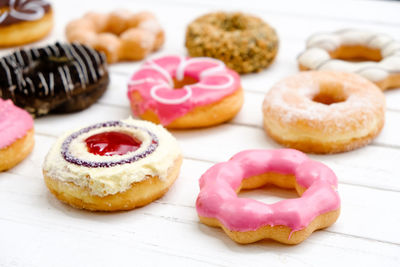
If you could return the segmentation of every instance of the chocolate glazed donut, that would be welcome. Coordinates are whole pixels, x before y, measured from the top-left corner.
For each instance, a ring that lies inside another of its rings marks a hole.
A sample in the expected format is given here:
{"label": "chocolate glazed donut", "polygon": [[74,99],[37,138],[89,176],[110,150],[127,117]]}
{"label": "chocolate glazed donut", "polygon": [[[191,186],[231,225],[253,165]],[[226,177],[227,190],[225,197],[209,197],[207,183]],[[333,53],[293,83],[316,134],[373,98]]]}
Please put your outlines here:
{"label": "chocolate glazed donut", "polygon": [[103,94],[107,87],[109,82],[106,59],[104,54],[86,46],[79,44],[66,44],[56,43],[56,44],[37,49],[19,50],[10,55],[0,59],[0,97],[4,99],[10,99],[18,106],[22,107],[34,116],[40,116],[50,113],[65,113],[72,112],[84,109],[91,105]]}

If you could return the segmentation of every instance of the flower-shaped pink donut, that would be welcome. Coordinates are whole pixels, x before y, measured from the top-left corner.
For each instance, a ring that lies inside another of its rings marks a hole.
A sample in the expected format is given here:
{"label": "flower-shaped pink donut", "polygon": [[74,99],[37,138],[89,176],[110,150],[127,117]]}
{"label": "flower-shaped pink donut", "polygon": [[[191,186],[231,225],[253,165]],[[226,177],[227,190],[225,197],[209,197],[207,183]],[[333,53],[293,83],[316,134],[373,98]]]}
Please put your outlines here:
{"label": "flower-shaped pink donut", "polygon": [[[340,200],[337,191],[337,178],[333,171],[324,164],[311,160],[302,152],[291,149],[279,149],[277,150],[249,150],[238,153],[228,161],[217,164],[210,168],[200,179],[200,191],[196,204],[197,211],[201,221],[207,225],[220,227],[235,241],[241,243],[251,243],[262,239],[269,238],[288,244],[296,244],[302,242],[314,231],[328,226],[334,223],[340,214]],[[236,193],[243,189],[249,189],[259,187],[267,183],[271,183],[284,188],[294,188],[301,197],[293,199],[286,199],[273,204],[266,204],[256,200],[238,197]]]}
{"label": "flower-shaped pink donut", "polygon": [[140,117],[163,125],[172,128],[186,128],[210,126],[231,119],[241,108],[243,101],[243,95],[238,74],[227,68],[223,62],[210,58],[190,58],[178,56],[166,56],[146,61],[141,68],[133,74],[128,85],[128,96],[130,100],[133,113]]}

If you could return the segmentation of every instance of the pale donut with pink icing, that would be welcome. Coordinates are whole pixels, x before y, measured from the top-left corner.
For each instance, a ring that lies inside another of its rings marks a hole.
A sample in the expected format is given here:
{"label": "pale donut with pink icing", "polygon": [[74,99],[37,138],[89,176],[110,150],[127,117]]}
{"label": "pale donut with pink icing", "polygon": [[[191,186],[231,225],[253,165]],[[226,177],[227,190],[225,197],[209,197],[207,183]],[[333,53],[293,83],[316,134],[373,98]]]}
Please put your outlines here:
{"label": "pale donut with pink icing", "polygon": [[146,61],[139,70],[133,74],[128,84],[128,96],[130,100],[133,113],[144,119],[159,123],[169,128],[189,128],[204,127],[219,124],[232,118],[238,113],[243,103],[243,92],[238,74],[234,71],[227,68],[223,62],[212,58],[190,58],[172,55],[156,58]]}
{"label": "pale donut with pink icing", "polygon": [[[200,192],[197,199],[196,208],[201,222],[210,226],[221,227],[230,238],[239,243],[250,243],[265,239],[272,239],[287,244],[297,244],[305,240],[313,231],[327,227],[336,221],[340,213],[340,200],[337,190],[337,178],[333,171],[325,165],[310,159],[302,152],[291,149],[279,149],[277,150],[249,150],[240,152],[226,162],[219,163],[207,170],[200,179]],[[242,189],[252,189],[261,187],[266,184],[273,184],[282,188],[295,189],[300,196],[299,198],[282,200],[273,204],[268,204],[252,199],[238,197],[237,193]]]}
{"label": "pale donut with pink icing", "polygon": [[0,98],[0,172],[11,168],[21,161],[32,151],[34,143],[33,134],[34,136],[33,120],[29,113],[13,104],[11,100],[4,100]]}

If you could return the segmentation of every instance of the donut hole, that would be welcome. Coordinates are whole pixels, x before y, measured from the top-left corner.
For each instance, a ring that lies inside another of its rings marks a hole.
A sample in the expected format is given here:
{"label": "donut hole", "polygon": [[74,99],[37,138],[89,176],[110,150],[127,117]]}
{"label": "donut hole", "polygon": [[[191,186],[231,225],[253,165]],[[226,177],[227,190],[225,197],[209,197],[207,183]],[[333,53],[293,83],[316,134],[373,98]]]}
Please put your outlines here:
{"label": "donut hole", "polygon": [[372,61],[377,62],[381,61],[383,57],[382,58],[381,50],[379,49],[367,47],[367,46],[356,45],[354,46],[341,46],[338,48],[330,52],[329,53],[332,58],[337,59],[353,62]]}
{"label": "donut hole", "polygon": [[174,78],[173,77],[174,89],[181,89],[185,86],[186,86],[198,83],[200,81],[194,77],[186,76],[181,80]]}
{"label": "donut hole", "polygon": [[347,97],[345,93],[344,94],[343,86],[338,83],[326,83],[320,85],[320,89],[318,93],[312,97],[312,101],[315,102],[326,105],[329,105],[344,102],[347,100]]}
{"label": "donut hole", "polygon": [[245,30],[247,27],[248,22],[244,16],[240,14],[230,14],[232,15],[227,15],[222,19],[220,19],[212,21],[212,25],[213,24],[222,30],[228,32]]}
{"label": "donut hole", "polygon": [[293,199],[297,198],[302,195],[302,190],[299,191],[298,192],[294,175],[285,175],[274,173],[268,173],[261,175],[252,177],[242,180],[242,189],[238,193],[238,197],[249,198],[254,199],[268,204],[272,204],[285,199]]}
{"label": "donut hole", "polygon": [[24,69],[24,74],[35,73],[40,73],[38,72],[45,73],[50,73],[55,72],[53,71],[59,67],[68,66],[73,65],[73,61],[69,59],[66,57],[56,57],[50,56],[48,57],[42,58],[41,60],[33,61],[28,67]]}

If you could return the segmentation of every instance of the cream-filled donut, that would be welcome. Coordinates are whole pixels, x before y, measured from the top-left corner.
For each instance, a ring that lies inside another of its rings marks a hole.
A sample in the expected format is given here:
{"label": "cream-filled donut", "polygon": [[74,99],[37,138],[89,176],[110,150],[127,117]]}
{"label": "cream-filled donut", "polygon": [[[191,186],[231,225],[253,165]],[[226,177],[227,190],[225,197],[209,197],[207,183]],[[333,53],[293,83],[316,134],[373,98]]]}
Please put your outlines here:
{"label": "cream-filled donut", "polygon": [[34,145],[34,125],[32,117],[24,110],[14,105],[11,100],[4,100],[0,98],[0,171],[8,170],[27,157],[32,150]]}
{"label": "cream-filled donut", "polygon": [[128,96],[130,100],[133,113],[141,118],[161,124],[169,128],[189,128],[204,127],[218,124],[233,118],[239,111],[243,103],[243,92],[238,74],[226,67],[222,61],[209,58],[189,58],[178,56],[165,56],[147,61],[139,70],[134,73],[128,84]]}
{"label": "cream-filled donut", "polygon": [[126,210],[145,205],[162,196],[169,188],[178,176],[182,159],[180,149],[174,137],[161,126],[157,126],[150,122],[129,119],[119,121],[113,121],[96,124],[66,133],[59,138],[48,153],[43,166],[43,171],[46,184],[52,193],[62,201],[78,208],[106,211]]}
{"label": "cream-filled donut", "polygon": [[273,86],[267,94],[263,103],[264,123],[264,128],[269,135],[278,142],[286,146],[306,152],[317,153],[334,153],[348,151],[368,144],[381,130],[384,124],[385,104],[385,98],[380,89],[368,80],[358,75],[349,73],[322,71],[307,71],[287,77]]}
{"label": "cream-filled donut", "polygon": [[[232,157],[229,161],[216,164],[205,172],[200,179],[200,192],[197,199],[196,208],[201,222],[210,226],[221,227],[230,238],[239,243],[246,244],[269,238],[288,244],[297,244],[305,240],[313,231],[327,227],[336,221],[340,213],[340,200],[337,190],[337,178],[333,171],[324,164],[311,160],[304,154],[298,151],[290,149],[280,149],[276,150],[253,150],[243,151]],[[252,189],[261,187],[266,184],[273,184],[282,188],[295,189],[300,198],[288,199],[271,204],[267,204],[253,199],[238,197],[237,193],[242,189]]]}
{"label": "cream-filled donut", "polygon": [[306,50],[299,55],[298,60],[300,70],[323,70],[349,72],[358,74],[373,82],[383,90],[400,86],[400,42],[395,40],[388,35],[365,30],[353,29],[346,29],[331,33],[322,33],[311,36],[307,41]]}

